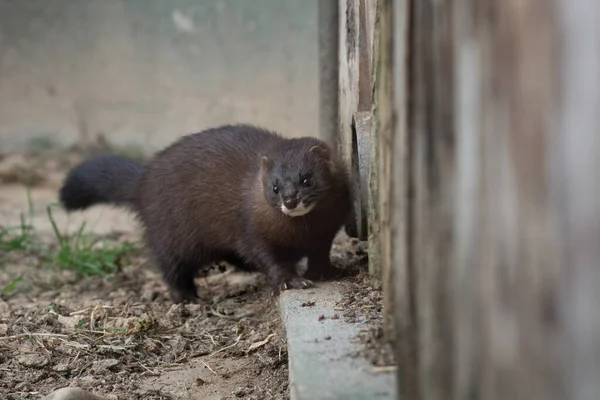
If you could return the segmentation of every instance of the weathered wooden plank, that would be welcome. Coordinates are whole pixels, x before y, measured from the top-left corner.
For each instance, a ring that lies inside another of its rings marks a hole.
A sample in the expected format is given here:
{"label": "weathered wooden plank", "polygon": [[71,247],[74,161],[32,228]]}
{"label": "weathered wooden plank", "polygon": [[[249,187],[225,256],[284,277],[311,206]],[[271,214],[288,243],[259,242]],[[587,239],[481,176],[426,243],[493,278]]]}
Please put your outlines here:
{"label": "weathered wooden plank", "polygon": [[359,95],[359,30],[360,32],[359,10],[360,0],[342,0],[338,2],[339,6],[339,105],[339,125],[341,153],[349,164],[352,158],[352,145],[353,141],[352,126],[352,120],[354,113],[358,111]]}
{"label": "weathered wooden plank", "polygon": [[409,262],[410,239],[409,220],[409,182],[410,172],[408,140],[409,136],[408,127],[409,79],[410,22],[411,4],[410,0],[393,0],[386,5],[379,16],[388,35],[392,38],[384,51],[393,52],[388,59],[394,80],[390,84],[392,90],[390,107],[393,114],[391,133],[391,158],[390,207],[389,216],[391,225],[390,234],[390,270],[383,273],[383,281],[391,282],[391,294],[385,293],[384,308],[386,312],[387,336],[395,338],[396,359],[398,364],[397,375],[399,399],[419,399],[418,374],[418,347],[416,325],[416,314],[414,294],[414,271]]}
{"label": "weathered wooden plank", "polygon": [[359,92],[359,99],[357,107],[358,111],[371,111],[372,103],[372,84],[371,80],[372,70],[372,39],[374,32],[374,22],[372,14],[375,10],[376,1],[360,0],[359,5],[359,82],[358,86]]}
{"label": "weathered wooden plank", "polygon": [[368,187],[369,171],[371,163],[370,159],[371,143],[371,111],[362,111],[354,114],[352,123],[353,133],[353,143],[351,160],[353,181],[353,185],[357,192],[354,196],[354,207],[358,216],[354,221],[355,224],[356,236],[362,239],[368,239]]}
{"label": "weathered wooden plank", "polygon": [[448,277],[453,265],[453,244],[452,239],[453,217],[452,211],[454,182],[454,151],[452,61],[452,42],[449,6],[449,0],[415,2],[412,7],[411,62],[409,95],[411,99],[409,123],[409,185],[412,195],[408,211],[410,231],[409,268],[409,281],[414,292],[414,310],[417,335],[418,367],[418,392],[421,398],[446,400],[451,394],[452,377],[451,373],[452,361],[449,349],[452,342],[452,317],[449,305],[450,289]]}
{"label": "weathered wooden plank", "polygon": [[494,1],[456,0],[457,83],[456,109],[457,155],[456,247],[457,262],[453,272],[455,377],[454,398],[535,399],[565,399],[564,378],[561,362],[561,347],[566,344],[557,316],[559,277],[566,266],[561,261],[556,199],[549,190],[548,147],[551,136],[551,121],[556,111],[556,27],[553,23],[553,4],[544,0],[523,2],[518,0]]}
{"label": "weathered wooden plank", "polygon": [[363,0],[341,0],[339,4],[339,41],[339,58],[340,62],[339,77],[339,120],[340,150],[347,163],[352,166],[351,177],[355,183],[354,204],[354,217],[347,227],[347,231],[362,240],[367,240],[367,232],[365,228],[368,224],[366,202],[360,200],[366,194],[366,187],[360,185],[360,171],[357,165],[352,164],[353,160],[357,159],[356,148],[357,141],[353,121],[355,113],[361,111],[370,111],[371,104],[370,65],[370,52],[368,40],[366,7]]}
{"label": "weathered wooden plank", "polygon": [[391,1],[378,1],[378,18],[375,30],[376,34],[374,53],[373,59],[375,60],[373,82],[374,82],[371,161],[369,184],[369,270],[374,277],[381,277],[384,295],[385,331],[387,339],[392,340],[394,336],[394,330],[393,311],[394,307],[391,274],[391,252],[390,211],[391,183],[392,97],[392,66]]}
{"label": "weathered wooden plank", "polygon": [[[600,184],[600,134],[600,86],[593,84],[600,75],[600,49],[592,39],[600,35],[600,5],[592,1],[447,0],[418,2],[379,0],[375,51],[372,172],[371,181],[370,248],[381,267],[387,250],[391,253],[395,300],[395,320],[399,399],[592,399],[600,393],[600,312]],[[391,220],[391,249],[385,235],[386,212]],[[394,159],[385,154],[385,147],[393,149]],[[388,40],[393,26],[394,42]],[[388,88],[393,86],[393,103]]]}
{"label": "weathered wooden plank", "polygon": [[[366,39],[368,52],[370,71],[369,81],[370,80],[373,72],[372,67],[374,63],[373,58],[374,43],[375,31],[375,27],[377,12],[377,0],[362,0],[361,7],[363,7],[365,15],[366,27],[365,31],[366,33]],[[372,96],[372,81],[370,86],[368,89]]]}

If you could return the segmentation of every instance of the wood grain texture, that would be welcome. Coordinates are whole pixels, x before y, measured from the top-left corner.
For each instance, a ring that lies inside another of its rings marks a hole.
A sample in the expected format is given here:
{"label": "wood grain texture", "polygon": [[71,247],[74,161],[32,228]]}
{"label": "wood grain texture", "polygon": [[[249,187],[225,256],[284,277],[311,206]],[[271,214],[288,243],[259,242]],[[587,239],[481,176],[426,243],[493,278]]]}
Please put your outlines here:
{"label": "wood grain texture", "polygon": [[391,323],[386,321],[387,326],[386,331],[389,337],[394,337],[398,363],[397,377],[398,381],[399,397],[405,399],[418,398],[419,389],[417,384],[418,360],[414,282],[415,275],[411,265],[409,252],[411,240],[409,227],[410,165],[408,121],[409,111],[409,84],[410,14],[412,9],[410,0],[396,0],[388,4],[386,10],[390,14],[385,16],[386,26],[392,39],[387,46],[392,55],[387,61],[391,63],[392,77],[391,88],[392,92],[390,105],[392,114],[391,129],[391,147],[390,205],[389,216],[391,225],[390,232],[390,271],[384,270],[384,279],[391,282],[389,289],[392,293],[385,293],[384,301],[392,300],[395,304],[383,307],[395,320]]}
{"label": "wood grain texture", "polygon": [[[383,223],[387,214],[391,219],[391,252],[400,399],[593,399],[600,393],[600,258],[600,140],[597,128],[600,124],[600,49],[593,38],[600,37],[600,5],[591,0],[528,0],[431,0],[425,1],[383,0],[379,2],[376,44],[376,53],[374,132],[378,143],[374,147],[378,167],[371,177],[375,220],[373,243],[379,257],[384,257],[387,241]],[[387,167],[382,152],[391,146],[393,157]],[[388,43],[383,32],[393,31],[393,39]],[[385,85],[393,86],[391,101]],[[391,46],[393,59],[385,58]]]}
{"label": "wood grain texture", "polygon": [[409,256],[409,282],[413,291],[413,310],[417,336],[418,366],[418,394],[425,399],[447,400],[451,393],[451,354],[448,350],[452,342],[452,324],[449,277],[453,267],[453,244],[452,239],[453,215],[452,210],[455,175],[454,160],[454,149],[452,57],[452,42],[449,0],[413,2],[411,13],[412,23],[408,94],[410,101],[408,124],[409,134],[409,167],[408,182],[411,195],[408,210],[410,243]]}
{"label": "wood grain texture", "polygon": [[375,28],[373,61],[374,59],[373,89],[371,164],[369,182],[369,271],[375,277],[379,277],[383,285],[385,322],[384,330],[386,337],[391,341],[394,337],[394,323],[393,314],[394,306],[392,286],[390,213],[391,185],[392,105],[392,47],[391,2],[387,0],[380,0],[377,4],[378,15]]}
{"label": "wood grain texture", "polygon": [[560,398],[560,373],[557,369],[560,351],[557,328],[551,320],[556,312],[554,302],[561,267],[557,250],[559,228],[556,224],[555,201],[548,189],[547,148],[551,131],[548,123],[555,111],[556,86],[553,47],[554,30],[550,5],[542,0],[523,2],[515,0],[474,2],[457,0],[457,34],[459,75],[461,79],[456,104],[459,162],[456,213],[457,268],[453,271],[454,291],[453,295],[456,315],[455,350],[456,398],[467,396],[499,399]]}
{"label": "wood grain texture", "polygon": [[352,179],[356,184],[354,217],[348,225],[348,230],[351,235],[367,241],[368,209],[365,201],[361,201],[361,197],[365,197],[367,188],[360,185],[360,175],[365,173],[360,171],[353,161],[359,158],[355,151],[363,151],[357,144],[353,120],[355,113],[371,110],[372,96],[371,82],[372,36],[373,28],[370,24],[372,20],[372,8],[367,0],[340,0],[339,5],[339,99],[339,147],[343,157],[351,167]]}

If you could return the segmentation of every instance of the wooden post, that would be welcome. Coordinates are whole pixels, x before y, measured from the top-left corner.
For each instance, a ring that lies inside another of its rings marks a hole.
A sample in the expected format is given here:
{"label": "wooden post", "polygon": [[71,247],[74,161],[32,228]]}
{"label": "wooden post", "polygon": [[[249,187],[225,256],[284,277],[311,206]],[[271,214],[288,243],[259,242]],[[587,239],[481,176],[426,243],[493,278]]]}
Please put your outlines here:
{"label": "wooden post", "polygon": [[359,80],[360,76],[359,65],[359,32],[360,28],[359,13],[360,0],[339,0],[339,64],[339,109],[338,113],[339,119],[339,132],[340,136],[339,145],[341,154],[351,168],[350,172],[354,190],[353,217],[347,228],[351,235],[363,239],[363,219],[361,205],[359,169],[357,164],[358,154],[355,147],[354,133],[352,123],[354,113],[358,111],[359,95]]}
{"label": "wooden post", "polygon": [[352,116],[358,110],[359,94],[359,29],[360,25],[359,18],[359,0],[339,0],[339,64],[339,115],[340,137],[341,153],[349,163],[351,159],[352,149]]}
{"label": "wooden post", "polygon": [[[410,170],[408,121],[409,111],[408,105],[409,93],[410,15],[412,9],[410,0],[393,0],[383,7],[380,20],[390,38],[389,43],[380,43],[382,50],[391,53],[387,60],[392,72],[390,114],[396,117],[391,120],[390,191],[390,259],[389,272],[384,273],[384,281],[391,282],[392,296],[385,295],[384,310],[386,314],[387,336],[394,339],[398,365],[398,397],[404,399],[417,399],[419,391],[417,383],[418,353],[414,291],[415,272],[409,262],[410,241],[409,220]],[[381,89],[385,82],[379,82]]]}
{"label": "wooden post", "polygon": [[[592,399],[600,394],[600,266],[600,84],[600,50],[594,38],[600,37],[600,4],[592,0],[502,0],[444,0],[436,1],[380,0],[378,13],[374,108],[374,166],[371,192],[376,206],[371,251],[384,258],[389,241],[385,232],[386,211],[391,219],[391,255],[395,297],[396,350],[398,357],[399,399]],[[393,148],[393,158],[384,151]]]}
{"label": "wooden post", "polygon": [[599,157],[600,87],[596,82],[600,73],[600,52],[595,39],[600,32],[600,8],[597,2],[584,0],[481,1],[456,0],[457,92],[455,106],[457,121],[457,192],[455,206],[456,263],[452,274],[454,306],[454,398],[472,397],[502,399],[585,399],[597,397],[600,392],[600,314],[597,309],[600,299],[600,198]]}
{"label": "wooden post", "polygon": [[561,262],[555,199],[550,191],[548,146],[552,131],[552,120],[556,110],[556,28],[551,1],[537,0],[524,3],[517,0],[498,2],[487,0],[484,12],[469,0],[456,2],[457,82],[456,110],[457,120],[457,196],[455,205],[457,262],[452,274],[455,321],[454,345],[457,357],[455,361],[455,398],[469,397],[506,399],[525,398],[548,399],[569,398],[561,396],[560,349],[564,342],[555,320],[559,270],[568,267]]}
{"label": "wooden post", "polygon": [[[450,0],[413,2],[410,9],[411,35],[408,85],[399,84],[396,93],[397,107],[403,107],[402,92],[407,90],[410,97],[409,114],[407,121],[409,133],[405,141],[408,147],[405,152],[408,162],[397,161],[408,173],[397,167],[398,180],[408,185],[410,201],[405,205],[404,219],[397,222],[408,224],[408,237],[403,239],[400,233],[398,240],[408,240],[407,283],[410,291],[408,298],[409,328],[407,334],[410,341],[407,345],[416,350],[417,354],[412,356],[411,374],[405,383],[408,398],[417,398],[446,400],[451,394],[451,369],[452,317],[449,305],[450,297],[449,277],[453,267],[453,223],[454,157],[452,43]],[[400,42],[395,45],[396,53],[407,47]],[[406,64],[398,64],[403,60],[398,58],[395,68],[406,69]],[[402,9],[398,9],[394,16],[402,19]],[[397,195],[400,202],[406,189]]]}
{"label": "wooden post", "polygon": [[394,322],[393,315],[394,309],[391,262],[391,240],[390,221],[392,138],[392,20],[392,2],[388,0],[379,0],[377,4],[378,19],[375,27],[374,48],[373,58],[374,62],[373,82],[374,86],[373,103],[371,162],[369,185],[369,267],[371,274],[381,278],[384,301],[384,308],[385,318],[384,331],[387,339],[391,341],[394,337]]}
{"label": "wooden post", "polygon": [[361,112],[359,118],[361,122],[366,122],[358,128],[368,125],[370,116],[362,112],[371,110],[371,53],[369,36],[373,30],[368,25],[367,16],[369,11],[366,0],[339,0],[339,58],[340,62],[339,73],[339,133],[340,151],[348,165],[352,166],[351,176],[355,190],[354,197],[354,219],[349,223],[348,230],[351,235],[363,240],[367,239],[367,194],[366,182],[364,178],[365,172],[359,169],[358,161],[365,153],[359,139],[370,139],[370,131],[357,131],[354,121],[358,112]]}

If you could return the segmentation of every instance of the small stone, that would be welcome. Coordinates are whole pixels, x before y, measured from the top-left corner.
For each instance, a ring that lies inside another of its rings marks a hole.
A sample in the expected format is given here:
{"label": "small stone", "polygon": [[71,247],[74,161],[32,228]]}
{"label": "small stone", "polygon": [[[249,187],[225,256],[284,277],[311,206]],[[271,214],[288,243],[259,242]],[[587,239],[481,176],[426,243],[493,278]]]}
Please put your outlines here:
{"label": "small stone", "polygon": [[321,321],[325,319],[325,315],[321,314],[323,315],[321,315],[318,317],[318,321]]}
{"label": "small stone", "polygon": [[327,337],[326,335],[324,339],[326,340],[330,340],[331,338],[332,337],[328,335]]}
{"label": "small stone", "polygon": [[241,397],[245,397],[247,393],[246,393],[245,389],[241,388],[237,388],[233,393],[236,397],[241,398]]}
{"label": "small stone", "polygon": [[9,305],[5,301],[1,300],[0,301],[0,319],[9,319],[11,316],[11,311]]}
{"label": "small stone", "polygon": [[103,373],[109,370],[119,364],[119,361],[115,359],[107,359],[103,360],[95,361],[92,366],[92,371],[93,371],[97,374]]}
{"label": "small stone", "polygon": [[316,303],[316,301],[306,301],[301,304],[302,307],[311,307],[315,305]]}
{"label": "small stone", "polygon": [[28,391],[29,385],[29,383],[27,382],[20,382],[16,384],[15,389],[15,390],[20,391]]}
{"label": "small stone", "polygon": [[336,313],[332,315],[331,318],[331,319],[335,320],[339,319],[339,315]]}
{"label": "small stone", "polygon": [[53,370],[60,373],[69,372],[71,369],[68,363],[59,363],[53,367]]}
{"label": "small stone", "polygon": [[8,325],[6,324],[0,324],[0,336],[6,336],[8,332]]}
{"label": "small stone", "polygon": [[40,368],[46,366],[48,362],[47,358],[42,355],[38,354],[26,354],[18,357],[17,360],[22,366],[33,368]]}
{"label": "small stone", "polygon": [[57,390],[42,398],[41,400],[109,400],[110,398],[98,396],[79,388],[75,387],[69,387],[63,388]]}

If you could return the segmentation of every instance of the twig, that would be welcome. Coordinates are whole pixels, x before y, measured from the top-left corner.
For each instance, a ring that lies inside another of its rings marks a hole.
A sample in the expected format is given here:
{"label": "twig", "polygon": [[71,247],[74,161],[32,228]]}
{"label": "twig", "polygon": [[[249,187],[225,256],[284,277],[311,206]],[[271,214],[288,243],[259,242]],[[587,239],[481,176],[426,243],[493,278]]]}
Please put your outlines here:
{"label": "twig", "polygon": [[217,346],[218,345],[214,339],[214,336],[209,333],[205,330],[204,331],[206,336],[208,336],[213,344],[213,345]]}
{"label": "twig", "polygon": [[112,306],[103,305],[101,306],[89,307],[76,311],[69,313],[69,316],[74,316],[88,313],[89,311],[94,309],[95,308],[99,307],[103,309],[112,309],[116,307]]}
{"label": "twig", "polygon": [[116,351],[123,351],[129,348],[136,347],[132,345],[128,346],[124,346],[108,345],[98,345],[97,347],[101,349],[106,349]]}
{"label": "twig", "polygon": [[24,334],[19,334],[10,336],[6,336],[0,337],[0,340],[9,340],[22,338],[27,337],[47,337],[64,338],[68,338],[68,335],[61,334],[43,333],[22,333]]}
{"label": "twig", "polygon": [[81,353],[81,351],[78,351],[75,357],[69,364],[69,365],[73,365],[77,360],[79,357]]}
{"label": "twig", "polygon": [[207,356],[207,357],[211,357],[218,353],[235,346],[238,344],[242,336],[242,334],[240,334],[236,339],[235,343],[232,343],[234,344],[222,348],[214,352]]}
{"label": "twig", "polygon": [[156,372],[151,370],[140,362],[139,361],[139,365],[146,370],[152,375],[155,376],[159,376],[160,374]]}
{"label": "twig", "polygon": [[218,375],[205,361],[201,360],[200,360],[213,374]]}

